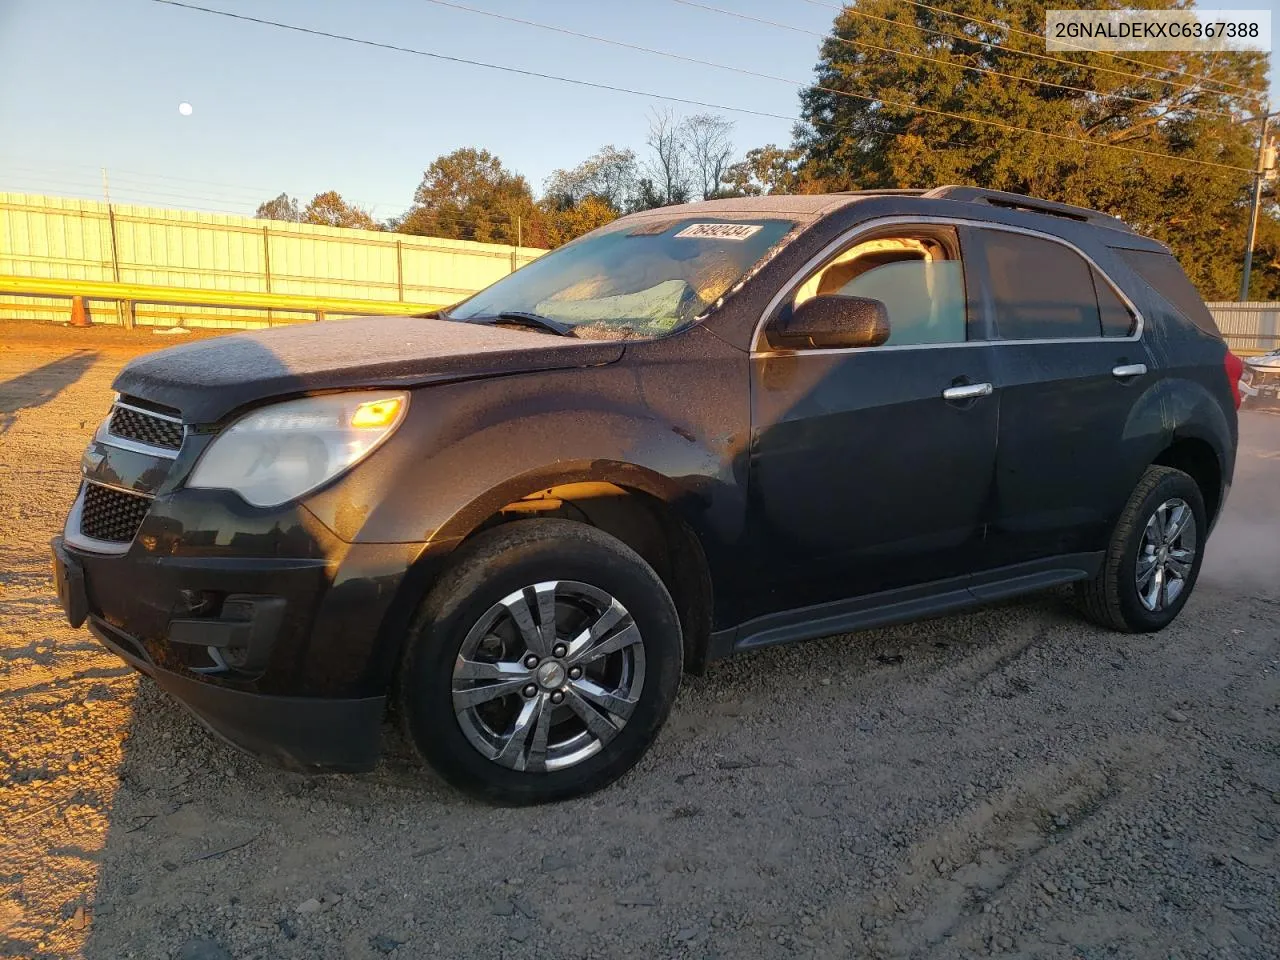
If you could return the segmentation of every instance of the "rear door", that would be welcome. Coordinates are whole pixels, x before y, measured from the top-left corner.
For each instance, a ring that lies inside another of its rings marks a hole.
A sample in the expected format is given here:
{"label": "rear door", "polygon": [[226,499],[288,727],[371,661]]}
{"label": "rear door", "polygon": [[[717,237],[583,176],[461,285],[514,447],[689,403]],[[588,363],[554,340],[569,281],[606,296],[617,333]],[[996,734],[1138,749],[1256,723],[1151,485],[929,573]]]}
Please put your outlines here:
{"label": "rear door", "polygon": [[1132,471],[1125,466],[1126,431],[1132,407],[1153,379],[1138,312],[1096,264],[1071,244],[1049,236],[987,226],[968,231],[975,271],[980,273],[993,328],[993,371],[1001,397],[993,512],[986,545],[985,565],[993,567],[1105,549],[1116,514],[1126,499]]}

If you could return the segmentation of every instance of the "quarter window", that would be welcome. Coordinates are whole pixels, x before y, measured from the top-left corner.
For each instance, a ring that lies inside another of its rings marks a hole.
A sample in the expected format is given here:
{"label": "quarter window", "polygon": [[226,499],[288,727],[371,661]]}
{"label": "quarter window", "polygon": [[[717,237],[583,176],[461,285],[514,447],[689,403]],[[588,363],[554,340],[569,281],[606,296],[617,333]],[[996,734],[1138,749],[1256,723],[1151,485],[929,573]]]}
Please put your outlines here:
{"label": "quarter window", "polygon": [[1203,331],[1214,336],[1221,336],[1217,325],[1200,295],[1172,255],[1132,249],[1119,249],[1118,252],[1125,261],[1145,282],[1166,299],[1181,313]]}
{"label": "quarter window", "polygon": [[964,342],[966,338],[966,301],[962,263],[953,255],[954,235],[951,250],[937,237],[923,235],[887,237],[861,241],[835,256],[799,287],[793,300],[792,308],[815,296],[840,295],[878,300],[885,305],[891,332],[885,346]]}

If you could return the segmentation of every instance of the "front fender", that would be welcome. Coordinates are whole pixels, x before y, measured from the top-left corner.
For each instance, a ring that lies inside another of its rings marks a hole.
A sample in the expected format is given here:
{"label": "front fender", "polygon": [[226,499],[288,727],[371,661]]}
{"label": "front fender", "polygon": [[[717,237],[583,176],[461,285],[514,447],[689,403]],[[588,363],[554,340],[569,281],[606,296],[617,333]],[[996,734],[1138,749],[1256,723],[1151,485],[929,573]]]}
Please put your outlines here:
{"label": "front fender", "polygon": [[[505,504],[560,482],[602,481],[645,492],[671,505],[701,539],[709,555],[741,544],[745,519],[748,427],[746,365],[742,354],[730,350],[720,357],[639,357],[631,364],[435,386],[414,393],[406,421],[394,437],[336,486],[308,499],[307,506],[343,539],[354,542],[426,542],[463,537]],[[689,399],[690,381],[696,376],[699,395],[734,399],[708,404]]]}

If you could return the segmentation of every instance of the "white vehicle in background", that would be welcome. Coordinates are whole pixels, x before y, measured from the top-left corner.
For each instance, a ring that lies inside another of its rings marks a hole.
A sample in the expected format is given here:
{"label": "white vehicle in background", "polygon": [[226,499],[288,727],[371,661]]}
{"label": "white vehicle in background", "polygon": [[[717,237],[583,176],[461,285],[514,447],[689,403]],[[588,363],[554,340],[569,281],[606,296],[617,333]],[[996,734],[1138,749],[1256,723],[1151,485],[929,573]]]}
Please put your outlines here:
{"label": "white vehicle in background", "polygon": [[1240,382],[1240,392],[1243,405],[1258,407],[1265,406],[1280,406],[1280,348],[1264,355],[1253,357],[1243,358],[1243,369]]}

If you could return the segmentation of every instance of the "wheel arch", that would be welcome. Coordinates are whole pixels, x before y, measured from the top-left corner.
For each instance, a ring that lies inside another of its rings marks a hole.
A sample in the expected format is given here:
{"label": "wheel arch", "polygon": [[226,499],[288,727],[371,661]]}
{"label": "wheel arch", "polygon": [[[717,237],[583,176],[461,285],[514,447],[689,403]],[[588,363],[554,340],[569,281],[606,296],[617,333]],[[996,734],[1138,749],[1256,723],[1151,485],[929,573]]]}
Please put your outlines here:
{"label": "wheel arch", "polygon": [[[1134,466],[1141,465],[1124,491],[1124,499],[1141,478],[1141,472],[1148,466],[1167,466],[1179,469],[1193,477],[1201,491],[1211,525],[1219,515],[1234,468],[1235,427],[1215,396],[1201,383],[1188,377],[1172,377],[1160,381],[1132,407],[1124,432],[1136,444]],[[1123,503],[1118,501],[1114,516],[1118,516]]]}
{"label": "wheel arch", "polygon": [[1180,470],[1192,478],[1201,492],[1210,526],[1214,524],[1221,509],[1224,491],[1223,482],[1224,470],[1218,454],[1213,445],[1201,437],[1184,435],[1175,437],[1152,461],[1152,466],[1165,466]]}
{"label": "wheel arch", "polygon": [[483,492],[449,516],[432,539],[437,548],[428,551],[405,579],[397,597],[398,618],[386,625],[387,640],[397,635],[396,647],[403,648],[417,606],[453,550],[479,533],[500,525],[541,517],[554,517],[588,524],[615,537],[639,554],[655,571],[672,596],[682,627],[686,670],[699,673],[705,667],[712,622],[712,578],[703,536],[692,520],[704,498],[684,486],[649,469],[621,461],[585,460],[558,463],[515,476]]}

